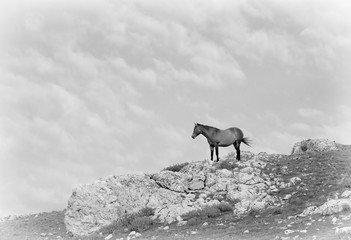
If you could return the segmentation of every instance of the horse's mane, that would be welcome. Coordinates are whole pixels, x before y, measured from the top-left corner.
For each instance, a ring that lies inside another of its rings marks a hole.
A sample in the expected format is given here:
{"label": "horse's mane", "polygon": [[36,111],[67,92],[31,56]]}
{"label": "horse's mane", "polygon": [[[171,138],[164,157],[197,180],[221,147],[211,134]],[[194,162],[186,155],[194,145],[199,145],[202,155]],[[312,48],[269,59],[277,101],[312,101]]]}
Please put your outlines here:
{"label": "horse's mane", "polygon": [[206,125],[202,124],[197,123],[199,124],[197,125],[201,125],[200,126],[205,128],[206,129],[212,128],[213,129],[217,129],[218,131],[218,128]]}

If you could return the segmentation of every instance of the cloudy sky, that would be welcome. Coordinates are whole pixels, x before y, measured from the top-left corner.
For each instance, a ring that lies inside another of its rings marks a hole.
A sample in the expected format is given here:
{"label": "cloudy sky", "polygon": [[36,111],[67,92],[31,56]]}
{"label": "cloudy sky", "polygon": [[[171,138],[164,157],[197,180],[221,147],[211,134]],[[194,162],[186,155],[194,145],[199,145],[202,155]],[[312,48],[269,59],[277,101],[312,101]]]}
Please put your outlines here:
{"label": "cloudy sky", "polygon": [[[222,128],[238,126],[253,140],[253,149],[243,145],[242,150],[289,154],[294,142],[309,138],[327,138],[346,144],[351,144],[351,32],[350,1],[295,0],[291,1],[269,0],[236,1],[226,0],[146,0],[96,0],[74,1],[48,0],[5,1],[0,4],[0,215],[31,213],[64,209],[74,187],[111,174],[154,172],[176,163],[201,160],[209,157],[209,151],[205,137],[201,136],[195,140],[191,139],[194,121]],[[219,149],[222,157],[234,150],[230,147]]]}

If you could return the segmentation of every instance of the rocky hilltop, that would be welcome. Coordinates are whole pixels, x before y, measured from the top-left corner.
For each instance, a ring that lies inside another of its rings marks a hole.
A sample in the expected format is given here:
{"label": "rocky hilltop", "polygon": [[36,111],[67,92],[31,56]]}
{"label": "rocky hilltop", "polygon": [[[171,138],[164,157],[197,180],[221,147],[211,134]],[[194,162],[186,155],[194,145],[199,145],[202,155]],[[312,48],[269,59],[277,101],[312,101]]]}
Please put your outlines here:
{"label": "rocky hilltop", "polygon": [[[315,189],[320,189],[323,184],[319,178],[315,185],[306,187],[306,182],[313,182],[316,178],[314,171],[316,167],[324,172],[328,171],[328,176],[339,173],[336,167],[326,171],[330,164],[328,159],[328,166],[325,161],[318,161],[316,154],[321,154],[341,150],[337,143],[325,139],[307,140],[295,144],[291,155],[242,152],[242,161],[237,161],[234,154],[229,155],[219,162],[201,161],[182,164],[182,168],[165,170],[155,174],[112,176],[101,178],[90,184],[85,184],[74,189],[68,203],[64,219],[67,229],[75,235],[89,235],[110,224],[128,214],[133,213],[145,208],[155,209],[152,218],[166,224],[175,223],[182,225],[186,223],[181,216],[191,211],[222,203],[226,203],[232,205],[232,214],[238,217],[243,217],[254,212],[258,213],[270,209],[275,209],[275,213],[279,214],[287,206],[297,205],[303,209],[299,211],[291,210],[297,212],[302,216],[314,214],[330,214],[342,211],[348,206],[351,210],[351,192],[343,191],[340,195],[336,194],[340,189],[336,184],[326,188],[324,193],[319,196],[318,202],[309,201],[301,202],[301,199],[312,199],[316,196]],[[303,155],[304,162],[299,162]],[[346,190],[344,184],[342,190]]]}

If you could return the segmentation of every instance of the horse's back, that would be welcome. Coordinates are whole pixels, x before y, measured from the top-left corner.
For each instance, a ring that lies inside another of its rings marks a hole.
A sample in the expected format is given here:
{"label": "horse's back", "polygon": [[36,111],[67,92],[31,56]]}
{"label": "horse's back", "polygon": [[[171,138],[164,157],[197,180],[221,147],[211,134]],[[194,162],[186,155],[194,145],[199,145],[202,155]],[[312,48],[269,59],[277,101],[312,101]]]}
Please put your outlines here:
{"label": "horse's back", "polygon": [[240,129],[236,127],[233,127],[226,130],[231,131],[234,136],[236,140],[240,140],[242,139],[244,135],[241,129]]}

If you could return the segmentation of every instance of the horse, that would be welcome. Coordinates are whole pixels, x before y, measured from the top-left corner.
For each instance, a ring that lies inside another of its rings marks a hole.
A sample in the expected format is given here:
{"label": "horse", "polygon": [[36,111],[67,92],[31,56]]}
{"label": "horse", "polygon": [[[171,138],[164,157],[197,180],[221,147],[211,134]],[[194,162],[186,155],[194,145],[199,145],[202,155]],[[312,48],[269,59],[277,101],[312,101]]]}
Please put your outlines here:
{"label": "horse", "polygon": [[241,142],[251,147],[251,142],[248,138],[244,137],[242,130],[236,127],[229,128],[225,130],[221,130],[217,128],[196,123],[193,131],[192,138],[195,139],[198,135],[202,134],[203,136],[207,138],[210,147],[211,153],[211,159],[213,162],[213,155],[214,149],[216,150],[217,162],[219,161],[219,156],[218,147],[225,147],[229,146],[233,144],[236,151],[236,159],[240,162],[240,146]]}

